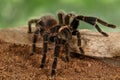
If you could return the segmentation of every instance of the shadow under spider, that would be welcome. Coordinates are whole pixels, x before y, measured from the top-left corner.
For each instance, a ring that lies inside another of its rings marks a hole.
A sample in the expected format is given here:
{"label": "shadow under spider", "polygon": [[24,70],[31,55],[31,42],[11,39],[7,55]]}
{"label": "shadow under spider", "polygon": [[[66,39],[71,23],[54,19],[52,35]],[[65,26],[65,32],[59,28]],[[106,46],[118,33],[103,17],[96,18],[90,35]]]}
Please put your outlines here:
{"label": "shadow under spider", "polygon": [[84,60],[89,59],[93,59],[97,61],[100,61],[110,66],[117,67],[119,67],[120,69],[120,57],[106,58],[101,58],[88,56],[77,53],[71,52],[70,55],[70,57]]}

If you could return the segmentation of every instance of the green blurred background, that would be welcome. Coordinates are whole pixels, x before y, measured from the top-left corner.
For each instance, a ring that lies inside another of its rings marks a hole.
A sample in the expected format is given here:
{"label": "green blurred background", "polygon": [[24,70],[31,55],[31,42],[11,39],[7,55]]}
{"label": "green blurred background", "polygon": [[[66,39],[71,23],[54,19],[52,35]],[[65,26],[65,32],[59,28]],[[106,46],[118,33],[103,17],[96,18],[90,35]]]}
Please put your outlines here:
{"label": "green blurred background", "polygon": [[[94,16],[104,20],[105,21],[109,22],[114,24],[118,26],[117,27],[116,29],[112,29],[105,27],[101,25],[99,26],[102,28],[107,31],[120,31],[120,26],[119,28],[120,22],[120,0],[0,0],[0,28],[16,27],[20,27],[21,26],[27,25],[27,21],[30,19],[34,18],[38,18],[45,14],[50,13],[56,16],[57,19],[56,13],[60,10],[63,10],[67,12],[74,12],[78,14],[89,16]],[[86,29],[91,29],[95,30],[95,28],[87,23],[81,22],[81,26],[80,24],[79,28]]]}

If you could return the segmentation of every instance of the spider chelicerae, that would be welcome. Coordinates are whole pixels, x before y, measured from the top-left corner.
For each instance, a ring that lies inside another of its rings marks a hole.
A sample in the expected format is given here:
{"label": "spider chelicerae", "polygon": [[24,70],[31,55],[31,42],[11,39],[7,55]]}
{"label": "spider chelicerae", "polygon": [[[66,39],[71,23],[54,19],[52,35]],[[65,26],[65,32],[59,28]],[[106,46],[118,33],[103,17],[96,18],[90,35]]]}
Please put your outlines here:
{"label": "spider chelicerae", "polygon": [[116,26],[112,24],[108,24],[108,23],[102,20],[95,17],[92,17],[80,15],[76,15],[72,13],[65,14],[67,13],[61,11],[60,12],[59,11],[57,15],[58,17],[58,21],[51,15],[47,15],[40,17],[42,18],[36,19],[31,19],[28,23],[28,33],[29,33],[33,32],[31,30],[31,26],[34,22],[35,23],[36,29],[34,32],[32,48],[32,52],[31,55],[33,55],[36,51],[36,45],[38,34],[42,34],[41,35],[43,38],[43,56],[42,58],[40,67],[43,68],[46,60],[46,55],[48,47],[48,41],[53,42],[55,43],[54,56],[54,58],[52,66],[51,76],[54,76],[55,75],[55,71],[57,64],[57,59],[59,56],[61,44],[64,45],[65,49],[66,56],[65,58],[68,63],[69,61],[69,40],[71,40],[73,35],[76,35],[77,37],[77,42],[78,40],[77,44],[80,50],[80,53],[83,54],[84,52],[82,48],[81,47],[81,35],[79,31],[78,32],[78,28],[80,20],[90,24],[94,26],[102,35],[107,37],[108,35],[107,33],[103,32],[97,24],[97,22],[103,25],[108,27],[115,28]]}

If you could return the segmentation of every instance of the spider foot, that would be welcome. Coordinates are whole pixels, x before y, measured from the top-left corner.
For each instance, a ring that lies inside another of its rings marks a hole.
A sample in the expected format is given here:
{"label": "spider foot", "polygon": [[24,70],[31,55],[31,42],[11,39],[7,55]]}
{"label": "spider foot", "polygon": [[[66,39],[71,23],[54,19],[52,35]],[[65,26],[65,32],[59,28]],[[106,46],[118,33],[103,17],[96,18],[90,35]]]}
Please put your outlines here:
{"label": "spider foot", "polygon": [[34,54],[34,52],[30,53],[30,56],[33,56]]}
{"label": "spider foot", "polygon": [[42,64],[41,63],[40,68],[44,68],[44,65]]}
{"label": "spider foot", "polygon": [[106,33],[104,32],[100,32],[106,37],[110,36]]}
{"label": "spider foot", "polygon": [[84,50],[80,47],[79,46],[80,54],[84,55]]}
{"label": "spider foot", "polygon": [[30,34],[34,32],[28,31],[29,35]]}
{"label": "spider foot", "polygon": [[108,24],[108,26],[112,28],[116,28],[116,26],[112,24]]}
{"label": "spider foot", "polygon": [[66,62],[69,62],[69,58],[67,56],[65,59]]}
{"label": "spider foot", "polygon": [[56,73],[55,74],[55,70],[52,70],[51,74],[51,78],[53,78],[54,77]]}
{"label": "spider foot", "polygon": [[51,76],[50,75],[49,80],[55,80],[55,76]]}

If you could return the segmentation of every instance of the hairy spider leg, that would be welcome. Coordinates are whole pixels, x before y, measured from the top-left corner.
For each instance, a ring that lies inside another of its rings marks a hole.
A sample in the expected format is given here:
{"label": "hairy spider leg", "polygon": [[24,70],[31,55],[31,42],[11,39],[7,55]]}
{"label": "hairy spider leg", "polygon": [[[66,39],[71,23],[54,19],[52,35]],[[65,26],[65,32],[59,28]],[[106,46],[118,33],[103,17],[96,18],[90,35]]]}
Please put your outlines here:
{"label": "hairy spider leg", "polygon": [[[57,64],[57,58],[59,57],[60,49],[61,44],[64,44],[65,45],[65,49],[66,57],[65,58],[68,63],[69,59],[69,45],[67,41],[68,40],[72,38],[72,34],[69,33],[71,33],[68,26],[64,26],[60,28],[59,27],[58,34],[54,37],[55,39],[55,45],[54,56],[54,60],[52,66],[51,76],[54,76],[55,74],[55,72]],[[61,38],[60,35],[61,34],[66,37],[65,38],[64,40],[61,35]],[[59,37],[59,38],[58,39],[58,37]]]}
{"label": "hairy spider leg", "polygon": [[55,45],[54,56],[54,60],[52,66],[51,77],[55,75],[55,71],[57,66],[57,58],[59,57],[60,49],[60,40],[56,35],[55,40]]}
{"label": "hairy spider leg", "polygon": [[73,31],[72,34],[75,35],[76,35],[76,31],[79,25],[79,20],[76,19],[76,16],[72,21],[70,25],[70,27],[71,27]]}
{"label": "hairy spider leg", "polygon": [[79,31],[77,30],[76,29],[77,39],[78,40],[77,43],[81,54],[84,54],[84,51],[81,46],[81,35]]}
{"label": "hairy spider leg", "polygon": [[95,26],[95,27],[98,31],[99,32],[103,35],[107,37],[109,35],[107,33],[103,32],[97,24],[97,22],[103,25],[111,28],[115,28],[116,26],[112,24],[108,24],[108,23],[102,20],[95,17],[91,17],[83,16],[78,16],[77,15],[76,20],[81,20],[90,24],[94,26]]}
{"label": "hairy spider leg", "polygon": [[67,13],[69,14],[65,15],[64,20],[65,21],[64,24],[66,25],[70,25],[71,20],[69,19],[73,18],[74,20],[75,14],[71,13]]}
{"label": "hairy spider leg", "polygon": [[58,16],[59,24],[60,25],[64,25],[64,19],[65,13],[64,12],[60,12],[56,15]]}
{"label": "hairy spider leg", "polygon": [[30,19],[32,20],[28,21],[28,33],[32,33],[31,25],[34,23],[37,23],[38,19]]}
{"label": "hairy spider leg", "polygon": [[65,17],[65,25],[69,25],[72,27],[73,31],[72,30],[72,35],[77,35],[77,37],[78,43],[77,43],[79,47],[81,54],[84,54],[84,52],[82,48],[81,47],[81,35],[79,31],[77,29],[79,25],[79,21],[78,21],[75,19],[73,19],[73,20],[70,25],[70,17],[71,18],[73,14],[70,16],[70,14],[67,14]]}
{"label": "hairy spider leg", "polygon": [[79,31],[77,29],[79,25],[79,20],[78,20],[75,18],[74,18],[70,25],[73,30],[72,35],[77,35],[77,44],[79,47],[81,55],[82,54],[84,54],[84,51],[81,46],[81,35]]}
{"label": "hairy spider leg", "polygon": [[69,49],[69,45],[67,41],[65,44],[65,51],[66,55],[65,60],[67,62],[69,62],[69,52],[70,54]]}
{"label": "hairy spider leg", "polygon": [[46,60],[46,55],[48,47],[48,36],[49,36],[47,32],[44,36],[43,34],[43,56],[41,62],[40,68],[43,68]]}
{"label": "hairy spider leg", "polygon": [[69,45],[68,40],[71,40],[72,38],[72,34],[69,26],[67,25],[68,26],[64,26],[60,28],[58,32],[63,34],[64,35],[66,39],[64,39],[62,44],[64,44],[66,57],[65,58],[66,62],[69,62],[69,52],[70,54],[69,49]]}
{"label": "hairy spider leg", "polygon": [[97,20],[96,21],[101,24],[108,27],[112,28],[116,28],[116,25],[112,24],[108,24],[108,23],[102,20],[97,18]]}
{"label": "hairy spider leg", "polygon": [[69,25],[70,23],[70,15],[69,14],[64,17],[65,22],[64,23],[65,25]]}
{"label": "hairy spider leg", "polygon": [[32,53],[29,55],[33,55],[36,51],[36,44],[39,32],[39,29],[35,29],[37,30],[34,32],[33,40],[32,49]]}

